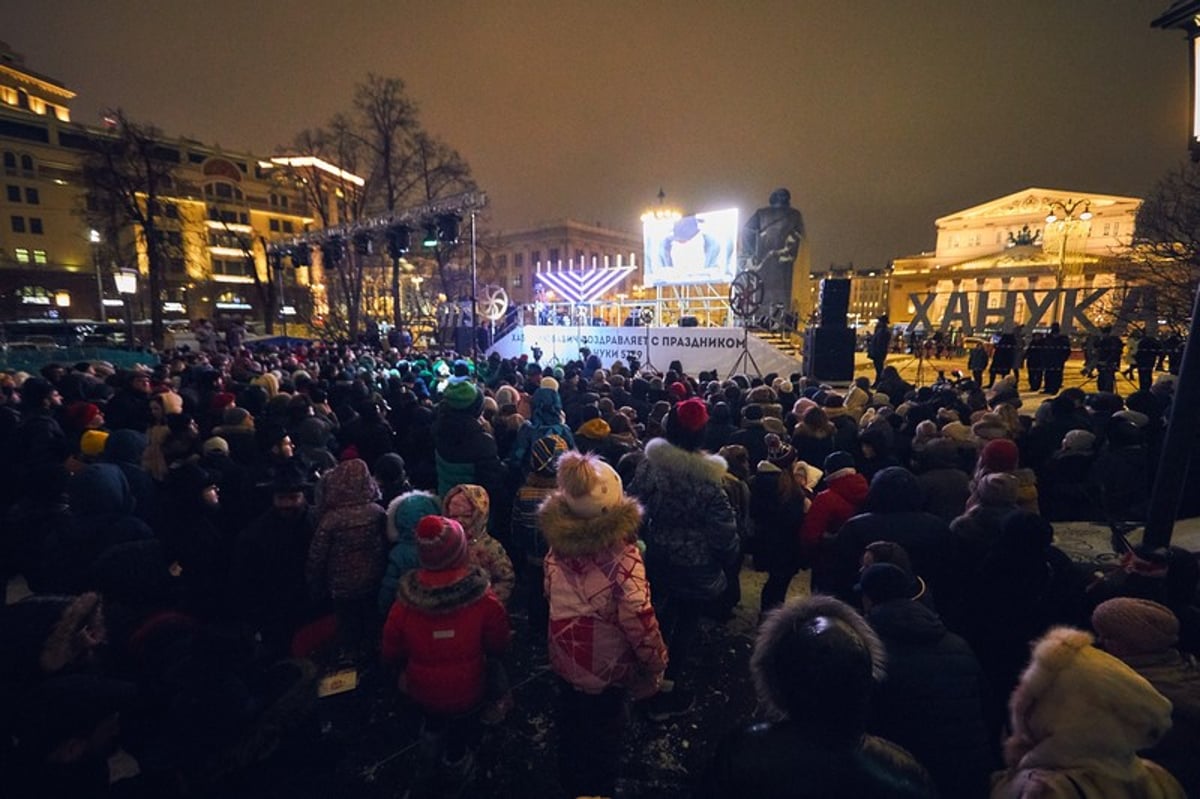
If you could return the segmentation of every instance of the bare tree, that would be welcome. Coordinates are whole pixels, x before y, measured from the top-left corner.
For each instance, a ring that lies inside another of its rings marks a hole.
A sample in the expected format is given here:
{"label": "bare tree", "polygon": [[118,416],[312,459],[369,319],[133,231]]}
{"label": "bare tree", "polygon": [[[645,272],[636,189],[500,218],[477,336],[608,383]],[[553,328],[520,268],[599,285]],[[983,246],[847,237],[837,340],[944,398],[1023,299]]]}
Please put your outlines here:
{"label": "bare tree", "polygon": [[84,157],[82,169],[87,213],[90,222],[102,232],[104,245],[117,263],[135,266],[130,260],[130,236],[144,247],[148,266],[148,286],[152,342],[157,348],[163,344],[163,317],[162,304],[166,266],[171,255],[161,225],[167,203],[163,199],[175,184],[180,153],[164,144],[163,133],[152,124],[133,122],[119,109],[105,114],[110,123],[109,131],[89,136],[89,149]]}
{"label": "bare tree", "polygon": [[[304,131],[296,137],[294,146],[300,155],[311,155],[338,166],[343,172],[335,174],[315,166],[291,167],[287,170],[299,182],[308,206],[316,215],[321,227],[327,229],[342,225],[349,225],[364,218],[371,180],[361,187],[348,178],[346,173],[359,175],[364,153],[361,139],[355,135],[349,119],[342,114],[331,119],[328,127]],[[322,265],[331,288],[328,323],[333,330],[352,339],[356,337],[360,326],[363,296],[362,289],[368,258],[356,252],[353,247],[341,247],[338,252],[340,260],[323,259]]]}
{"label": "bare tree", "polygon": [[[369,74],[366,81],[356,86],[353,105],[358,117],[359,137],[372,155],[368,181],[375,191],[369,202],[373,211],[392,214],[476,188],[466,161],[457,151],[424,130],[419,123],[417,105],[407,94],[403,80]],[[440,242],[431,254],[443,293],[451,295],[451,283],[446,268],[456,248],[454,244]],[[391,260],[391,297],[395,324],[401,325],[402,304],[400,300],[400,255],[393,252]]]}
{"label": "bare tree", "polygon": [[1131,290],[1140,293],[1139,301],[1126,300],[1117,316],[1117,322],[1134,323],[1151,315],[1166,320],[1167,327],[1179,335],[1186,332],[1200,278],[1200,166],[1190,161],[1169,172],[1142,203],[1137,213],[1132,256],[1128,276]]}

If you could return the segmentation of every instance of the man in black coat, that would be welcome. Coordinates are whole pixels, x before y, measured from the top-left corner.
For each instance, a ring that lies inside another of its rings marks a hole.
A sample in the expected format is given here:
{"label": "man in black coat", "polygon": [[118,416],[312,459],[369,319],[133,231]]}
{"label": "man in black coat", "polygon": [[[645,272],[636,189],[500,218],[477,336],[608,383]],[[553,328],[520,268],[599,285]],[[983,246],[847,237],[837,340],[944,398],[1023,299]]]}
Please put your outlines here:
{"label": "man in black coat", "polygon": [[854,586],[857,581],[862,553],[868,544],[882,540],[898,543],[910,554],[915,572],[921,575],[928,581],[936,596],[949,598],[957,593],[950,584],[958,558],[955,540],[945,520],[921,509],[924,503],[921,488],[915,475],[901,467],[887,467],[873,477],[864,506],[864,512],[848,520],[837,534],[835,545],[834,594],[847,601],[856,601]]}
{"label": "man in black coat", "polygon": [[1056,395],[1061,389],[1064,376],[1065,365],[1070,355],[1071,347],[1069,338],[1060,332],[1060,325],[1056,322],[1051,325],[1050,330],[1044,339],[1042,344],[1044,372],[1044,388],[1042,393],[1049,395]]}
{"label": "man in black coat", "polygon": [[887,677],[875,687],[868,731],[907,748],[929,771],[943,797],[986,796],[990,772],[1001,766],[996,742],[990,734],[984,719],[985,682],[980,664],[965,640],[947,630],[939,616],[928,605],[915,599],[921,587],[902,567],[891,563],[874,563],[863,572],[859,584],[865,616],[884,644],[888,655]]}

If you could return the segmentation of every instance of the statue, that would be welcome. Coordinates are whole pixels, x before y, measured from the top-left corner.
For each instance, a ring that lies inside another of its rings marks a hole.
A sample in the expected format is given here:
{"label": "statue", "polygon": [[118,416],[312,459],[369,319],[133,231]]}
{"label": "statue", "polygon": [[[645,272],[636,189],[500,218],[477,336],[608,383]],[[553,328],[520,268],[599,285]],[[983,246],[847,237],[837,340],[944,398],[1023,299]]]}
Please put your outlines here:
{"label": "statue", "polygon": [[764,286],[763,306],[770,307],[780,305],[801,319],[807,319],[809,308],[807,241],[801,212],[791,207],[791,197],[788,189],[780,188],[771,193],[768,207],[758,209],[749,219],[743,228],[740,245],[739,271],[756,271]]}

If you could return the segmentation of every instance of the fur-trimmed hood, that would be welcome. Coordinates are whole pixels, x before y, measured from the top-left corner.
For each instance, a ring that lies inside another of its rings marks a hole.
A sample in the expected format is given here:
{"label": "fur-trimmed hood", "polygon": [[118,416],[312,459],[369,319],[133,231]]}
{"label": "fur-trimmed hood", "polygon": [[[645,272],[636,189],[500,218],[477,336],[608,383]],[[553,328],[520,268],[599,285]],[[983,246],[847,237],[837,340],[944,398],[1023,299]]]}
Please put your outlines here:
{"label": "fur-trimmed hood", "polygon": [[636,539],[643,512],[639,503],[631,497],[624,497],[609,511],[593,518],[582,518],[572,513],[561,493],[557,491],[543,503],[538,512],[539,525],[551,549],[558,555],[566,557],[579,557],[591,555],[611,549],[619,544],[630,543]]}
{"label": "fur-trimmed hood", "polygon": [[722,484],[723,476],[727,470],[727,463],[721,456],[700,452],[692,452],[676,446],[662,438],[655,438],[646,443],[645,450],[646,461],[652,466],[670,472],[679,474],[686,478],[714,483],[718,485]]}
{"label": "fur-trimmed hood", "polygon": [[[886,674],[886,651],[883,643],[867,621],[849,605],[833,597],[815,594],[806,599],[790,602],[768,614],[759,630],[750,664],[751,672],[759,699],[770,717],[780,719],[789,717],[787,696],[797,693],[790,664],[781,661],[793,647],[786,644],[798,628],[820,617],[824,617],[841,622],[851,628],[866,648],[871,660],[871,676],[875,683],[882,682]],[[811,683],[802,687],[806,691],[820,693],[824,688],[820,685]],[[822,664],[810,663],[809,671],[819,671]],[[837,670],[837,659],[831,659],[827,668]],[[820,647],[812,646],[814,654]]]}
{"label": "fur-trimmed hood", "polygon": [[421,579],[422,569],[411,570],[403,575],[397,587],[397,599],[421,611],[432,614],[444,614],[452,612],[474,602],[483,597],[490,585],[489,578],[480,566],[472,565],[461,578],[444,585],[428,585]]}
{"label": "fur-trimmed hood", "polygon": [[1010,768],[1083,768],[1125,779],[1136,765],[1136,753],[1155,744],[1171,727],[1172,704],[1129,666],[1092,645],[1092,634],[1065,626],[1051,629],[1035,646],[1031,660],[1009,702],[1013,735],[1005,742],[1004,755]]}

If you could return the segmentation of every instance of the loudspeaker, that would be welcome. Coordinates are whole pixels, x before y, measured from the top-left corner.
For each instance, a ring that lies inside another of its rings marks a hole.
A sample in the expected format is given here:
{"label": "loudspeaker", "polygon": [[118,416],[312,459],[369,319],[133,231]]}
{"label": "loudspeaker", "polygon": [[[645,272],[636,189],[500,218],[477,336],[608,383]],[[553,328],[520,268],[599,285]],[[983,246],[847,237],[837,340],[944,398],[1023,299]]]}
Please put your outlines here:
{"label": "loudspeaker", "polygon": [[842,278],[826,278],[821,280],[820,287],[820,326],[845,326],[847,322],[851,285],[850,279]]}
{"label": "loudspeaker", "polygon": [[682,316],[679,320],[679,327],[698,327],[698,319],[694,316]]}
{"label": "loudspeaker", "polygon": [[818,326],[809,328],[805,331],[804,370],[805,376],[824,381],[849,383],[854,378],[855,350],[856,338],[854,329],[846,327]]}

